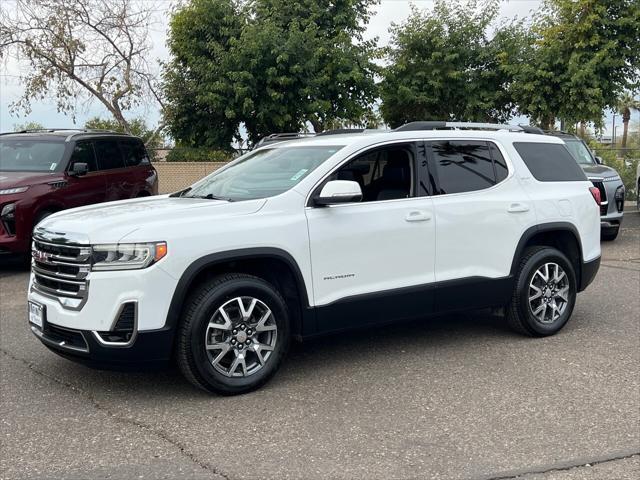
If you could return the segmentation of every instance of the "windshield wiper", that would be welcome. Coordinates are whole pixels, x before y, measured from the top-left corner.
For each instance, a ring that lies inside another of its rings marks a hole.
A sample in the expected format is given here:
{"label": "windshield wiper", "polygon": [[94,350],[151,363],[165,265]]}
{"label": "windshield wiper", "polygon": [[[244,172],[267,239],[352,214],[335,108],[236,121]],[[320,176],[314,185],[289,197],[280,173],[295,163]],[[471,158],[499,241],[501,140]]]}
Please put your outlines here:
{"label": "windshield wiper", "polygon": [[181,197],[183,196],[193,188],[191,187],[189,187],[187,188],[171,194],[170,193],[169,197]]}
{"label": "windshield wiper", "polygon": [[234,200],[230,198],[226,197],[217,196],[212,194],[209,194],[205,195],[189,195],[185,197],[188,198],[198,198],[202,199],[219,200],[230,202],[233,202]]}

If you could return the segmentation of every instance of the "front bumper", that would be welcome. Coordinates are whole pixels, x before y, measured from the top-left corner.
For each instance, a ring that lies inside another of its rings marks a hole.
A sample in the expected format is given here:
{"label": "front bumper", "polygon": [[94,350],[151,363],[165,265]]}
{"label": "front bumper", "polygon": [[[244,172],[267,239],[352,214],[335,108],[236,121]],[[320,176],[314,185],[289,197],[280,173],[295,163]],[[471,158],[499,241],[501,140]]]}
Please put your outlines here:
{"label": "front bumper", "polygon": [[40,341],[53,352],[65,358],[94,368],[123,370],[151,368],[161,367],[167,365],[171,357],[173,341],[173,331],[169,329],[162,329],[154,331],[139,332],[133,344],[127,348],[117,348],[107,347],[98,342],[93,333],[88,331],[59,328],[45,323],[44,330],[30,324],[31,330]]}
{"label": "front bumper", "polygon": [[615,213],[610,213],[601,217],[601,228],[605,230],[610,229],[615,229],[619,228],[623,220],[623,212],[613,212]]}
{"label": "front bumper", "polygon": [[[44,329],[29,323],[32,331],[48,348],[65,357],[98,367],[123,367],[127,365],[164,362],[170,357],[173,334],[173,329],[165,326],[170,303],[177,282],[157,264],[146,269],[102,272],[90,272],[87,278],[87,296],[80,308],[73,308],[63,305],[64,298],[57,298],[34,288],[34,273],[31,276],[28,299],[44,307]],[[116,339],[123,312],[128,305],[135,305],[132,334],[123,339]]]}

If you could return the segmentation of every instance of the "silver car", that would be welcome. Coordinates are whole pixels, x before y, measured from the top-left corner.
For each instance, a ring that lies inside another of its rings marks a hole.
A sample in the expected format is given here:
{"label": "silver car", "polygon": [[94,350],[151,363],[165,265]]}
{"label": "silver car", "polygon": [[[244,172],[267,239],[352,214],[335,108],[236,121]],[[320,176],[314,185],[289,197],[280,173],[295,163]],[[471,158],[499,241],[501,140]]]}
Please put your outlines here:
{"label": "silver car", "polygon": [[621,178],[616,170],[608,166],[602,164],[602,160],[594,155],[584,142],[578,137],[568,134],[556,134],[561,137],[576,160],[592,183],[600,190],[601,198],[601,236],[602,240],[613,241],[618,235],[623,218],[625,188]]}

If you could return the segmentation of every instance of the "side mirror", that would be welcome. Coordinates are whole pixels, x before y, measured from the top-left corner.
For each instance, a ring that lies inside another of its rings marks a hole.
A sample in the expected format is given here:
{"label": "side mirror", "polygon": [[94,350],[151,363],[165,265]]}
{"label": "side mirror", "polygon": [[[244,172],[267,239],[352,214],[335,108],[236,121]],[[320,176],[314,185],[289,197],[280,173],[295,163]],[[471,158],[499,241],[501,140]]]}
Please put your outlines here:
{"label": "side mirror", "polygon": [[88,172],[88,164],[86,163],[85,163],[78,162],[74,163],[72,168],[69,174],[72,176],[78,177],[86,175]]}
{"label": "side mirror", "polygon": [[332,180],[325,184],[320,193],[314,200],[314,204],[317,206],[324,206],[338,204],[358,202],[362,200],[362,191],[360,186],[356,181],[340,180]]}
{"label": "side mirror", "polygon": [[603,157],[597,156],[595,156],[595,159],[597,163],[601,165],[605,163],[604,162],[602,158]]}

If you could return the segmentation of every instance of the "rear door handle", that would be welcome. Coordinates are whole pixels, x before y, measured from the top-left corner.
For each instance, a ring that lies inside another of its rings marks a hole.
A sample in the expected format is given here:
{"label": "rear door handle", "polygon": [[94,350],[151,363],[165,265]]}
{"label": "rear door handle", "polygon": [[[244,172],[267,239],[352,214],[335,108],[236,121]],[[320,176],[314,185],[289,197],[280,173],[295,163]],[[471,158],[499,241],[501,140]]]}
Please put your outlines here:
{"label": "rear door handle", "polygon": [[412,222],[427,221],[431,219],[431,214],[427,212],[423,211],[415,210],[417,211],[412,211],[407,214],[405,218],[406,222]]}
{"label": "rear door handle", "polygon": [[529,206],[525,204],[521,203],[512,203],[507,210],[510,213],[515,213],[528,212],[529,210]]}

